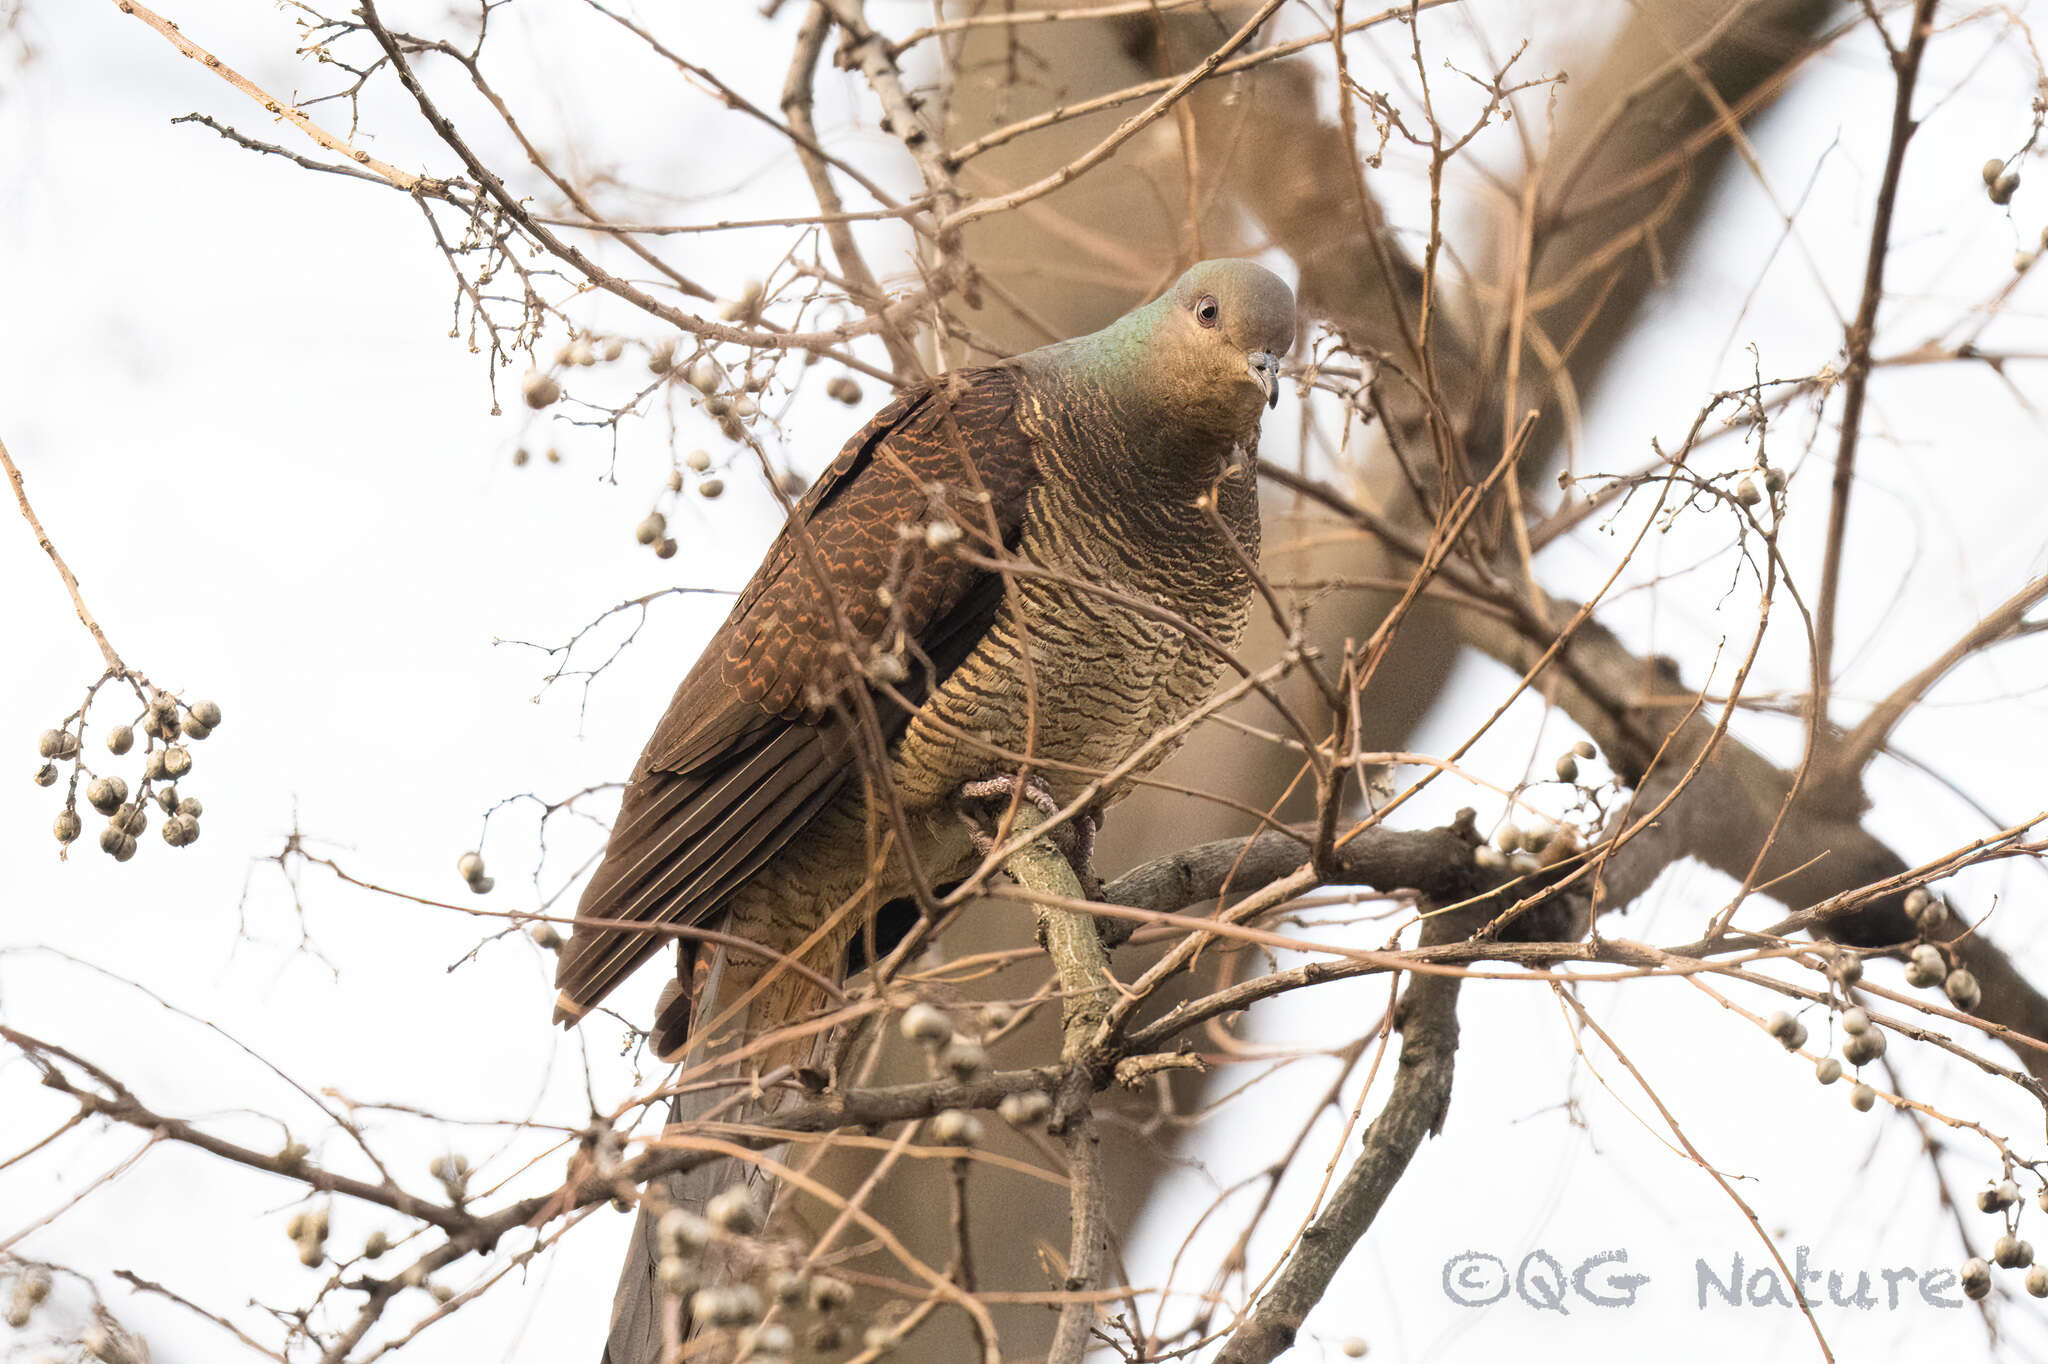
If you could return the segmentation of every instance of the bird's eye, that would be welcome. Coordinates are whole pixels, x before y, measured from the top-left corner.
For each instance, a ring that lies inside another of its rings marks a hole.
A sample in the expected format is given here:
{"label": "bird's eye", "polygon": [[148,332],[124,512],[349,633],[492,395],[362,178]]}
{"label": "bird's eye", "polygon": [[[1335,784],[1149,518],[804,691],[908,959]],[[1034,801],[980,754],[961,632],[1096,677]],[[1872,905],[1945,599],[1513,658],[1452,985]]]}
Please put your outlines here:
{"label": "bird's eye", "polygon": [[1195,314],[1199,323],[1206,328],[1212,328],[1217,325],[1220,309],[1217,299],[1213,296],[1204,296],[1198,302],[1195,309]]}

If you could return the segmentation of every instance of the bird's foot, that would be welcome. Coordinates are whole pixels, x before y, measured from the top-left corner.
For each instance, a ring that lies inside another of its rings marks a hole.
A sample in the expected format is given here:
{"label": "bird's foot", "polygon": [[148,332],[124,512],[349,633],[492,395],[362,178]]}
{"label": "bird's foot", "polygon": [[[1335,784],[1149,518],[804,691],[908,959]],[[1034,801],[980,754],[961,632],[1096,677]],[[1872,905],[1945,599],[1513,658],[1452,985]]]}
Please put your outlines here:
{"label": "bird's foot", "polygon": [[[1037,778],[1025,778],[1020,785],[1018,776],[1006,774],[965,783],[960,787],[958,813],[976,850],[985,855],[994,849],[996,843],[976,805],[985,811],[991,803],[1006,806],[1020,795],[1049,818],[1061,809],[1059,800]],[[1096,897],[1102,884],[1093,872],[1092,859],[1101,816],[1092,808],[1080,813],[1048,835],[1071,864],[1086,896]]]}

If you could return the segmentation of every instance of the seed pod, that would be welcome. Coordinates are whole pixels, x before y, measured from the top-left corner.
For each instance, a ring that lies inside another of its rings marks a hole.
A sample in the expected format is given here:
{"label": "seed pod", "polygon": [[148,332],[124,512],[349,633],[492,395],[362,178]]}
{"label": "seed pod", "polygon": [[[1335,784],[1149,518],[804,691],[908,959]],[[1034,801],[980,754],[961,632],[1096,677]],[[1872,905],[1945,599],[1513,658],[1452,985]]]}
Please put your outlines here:
{"label": "seed pod", "polygon": [[664,537],[654,546],[654,551],[658,559],[667,560],[673,558],[678,551],[677,541],[672,538]]}
{"label": "seed pod", "polygon": [[1966,1296],[1973,1300],[1981,1300],[1988,1294],[1991,1284],[1990,1267],[1982,1258],[1973,1257],[1964,1262],[1958,1272],[1959,1281]]}
{"label": "seed pod", "polygon": [[1845,1033],[1852,1036],[1864,1033],[1870,1029],[1871,1023],[1867,1011],[1860,1006],[1853,1006],[1842,1013],[1839,1025]]}
{"label": "seed pod", "polygon": [[809,1283],[808,1277],[802,1273],[784,1269],[777,1269],[769,1274],[765,1285],[771,1298],[777,1303],[786,1307],[797,1307],[806,1299]]}
{"label": "seed pod", "polygon": [[2031,1244],[2008,1233],[1998,1239],[1994,1247],[1993,1257],[1996,1264],[2003,1268],[2026,1268],[2033,1263],[2033,1250]]}
{"label": "seed pod", "polygon": [[718,388],[720,380],[719,370],[712,360],[707,357],[695,362],[688,374],[688,382],[701,393],[707,395],[714,393]]}
{"label": "seed pod", "polygon": [[1877,1091],[1866,1083],[1859,1082],[1853,1086],[1850,1092],[1850,1104],[1859,1111],[1868,1112],[1874,1107],[1877,1097]]}
{"label": "seed pod", "polygon": [[986,1069],[988,1065],[987,1051],[978,1040],[957,1036],[943,1046],[938,1058],[940,1065],[959,1079],[968,1079]]}
{"label": "seed pod", "polygon": [[164,729],[159,716],[151,709],[146,708],[139,722],[139,726],[147,737],[154,739],[164,737]]}
{"label": "seed pod", "polygon": [[537,370],[528,373],[522,381],[522,396],[529,407],[537,410],[546,408],[558,401],[561,395],[560,385],[550,374]]}
{"label": "seed pod", "polygon": [[1830,1056],[1821,1058],[1816,1064],[1816,1079],[1823,1085],[1830,1085],[1838,1081],[1844,1072],[1841,1063],[1837,1058]]}
{"label": "seed pod", "polygon": [[693,1318],[710,1326],[729,1327],[744,1325],[757,1319],[762,1311],[758,1292],[749,1285],[741,1284],[731,1286],[700,1289],[691,1296],[690,1313]]}
{"label": "seed pod", "polygon": [[529,464],[531,457],[529,452],[522,446],[513,450],[512,461],[515,468],[524,467]]}
{"label": "seed pod", "polygon": [[1782,1037],[1780,1041],[1787,1051],[1797,1051],[1804,1047],[1808,1039],[1808,1032],[1803,1023],[1794,1022],[1791,1031]]}
{"label": "seed pod", "polygon": [[82,834],[82,820],[74,809],[66,808],[55,817],[52,827],[53,834],[60,843],[68,844],[75,841]]}
{"label": "seed pod", "polygon": [[651,374],[660,375],[668,373],[673,366],[674,360],[674,347],[672,341],[663,341],[651,350],[646,362],[646,367]]}
{"label": "seed pod", "polygon": [[788,1360],[795,1348],[794,1334],[788,1326],[779,1322],[762,1324],[748,1336],[741,1359],[769,1364]]}
{"label": "seed pod", "polygon": [[390,1241],[388,1235],[380,1229],[372,1231],[366,1239],[361,1254],[362,1258],[372,1260],[378,1259],[390,1249]]}
{"label": "seed pod", "polygon": [[695,1292],[698,1286],[698,1276],[693,1266],[680,1256],[669,1255],[661,1257],[657,1265],[657,1278],[663,1291],[678,1296]]}
{"label": "seed pod", "polygon": [[474,893],[481,895],[490,893],[494,888],[494,879],[488,876],[484,876],[470,882],[470,887]]}
{"label": "seed pod", "polygon": [[549,464],[560,464],[564,458],[556,447],[550,447],[546,452],[545,456],[546,460]]}
{"label": "seed pod", "polygon": [[1776,467],[1769,467],[1764,472],[1764,482],[1766,490],[1773,495],[1783,494],[1787,485],[1788,479],[1784,470]]}
{"label": "seed pod", "polygon": [[2036,1264],[2029,1268],[2024,1280],[2025,1291],[2036,1298],[2048,1298],[2048,1266]]}
{"label": "seed pod", "polygon": [[57,767],[52,763],[45,763],[35,771],[33,781],[40,787],[50,787],[57,782],[59,775]]}
{"label": "seed pod", "polygon": [[459,856],[456,868],[460,876],[467,882],[473,882],[479,879],[485,874],[486,868],[480,853],[472,850]]}
{"label": "seed pod", "polygon": [[110,731],[107,737],[107,746],[114,755],[123,755],[130,751],[134,742],[134,730],[126,725],[116,727]]}
{"label": "seed pod", "polygon": [[975,1116],[962,1110],[950,1109],[941,1112],[934,1117],[929,1131],[932,1139],[936,1144],[949,1146],[970,1147],[978,1144],[982,1136],[981,1124]]}
{"label": "seed pod", "polygon": [[595,364],[597,358],[595,350],[587,340],[579,339],[569,344],[563,351],[563,357],[567,363],[581,367],[587,367]]}
{"label": "seed pod", "polygon": [[684,465],[693,472],[704,473],[712,467],[712,459],[708,452],[700,449],[690,451],[684,458]]}
{"label": "seed pod", "polygon": [[635,540],[644,545],[652,545],[662,538],[666,531],[666,519],[658,510],[649,514],[635,527]]}
{"label": "seed pod", "polygon": [[1491,872],[1501,872],[1506,870],[1507,862],[1506,856],[1497,848],[1490,844],[1481,844],[1473,850],[1473,861],[1476,868]]}
{"label": "seed pod", "polygon": [[1886,1036],[1880,1029],[1872,1028],[1867,1031],[1847,1038],[1842,1049],[1844,1059],[1854,1065],[1861,1066],[1871,1063],[1883,1055],[1886,1049]]}
{"label": "seed pod", "polygon": [[899,1022],[899,1029],[906,1039],[934,1047],[941,1046],[953,1037],[953,1028],[949,1018],[943,1011],[933,1006],[919,1002],[906,1009]]}
{"label": "seed pod", "polygon": [[998,1104],[997,1113],[1007,1123],[1020,1128],[1033,1126],[1045,1120],[1051,1109],[1051,1100],[1043,1091],[1032,1090],[1008,1095]]}
{"label": "seed pod", "polygon": [[1340,1348],[1347,1358],[1363,1358],[1368,1352],[1367,1342],[1358,1337],[1348,1337],[1342,1343]]}
{"label": "seed pod", "polygon": [[1959,968],[1949,973],[1944,982],[1944,991],[1952,1003],[1960,1010],[1966,1013],[1974,1012],[1981,999],[1981,991],[1975,976],[1966,969]]}
{"label": "seed pod", "polygon": [[176,800],[174,810],[176,814],[195,820],[203,814],[203,805],[198,798],[187,797]]}
{"label": "seed pod", "polygon": [[809,1291],[809,1302],[813,1310],[821,1314],[829,1314],[843,1309],[852,1303],[855,1292],[847,1282],[835,1278],[819,1276],[811,1280]]}
{"label": "seed pod", "polygon": [[1987,187],[1995,183],[2004,170],[2004,162],[2001,158],[1993,157],[1984,162],[1981,171],[1983,182]]}
{"label": "seed pod", "polygon": [[717,418],[727,418],[732,412],[731,400],[721,395],[713,394],[703,398],[700,405],[702,409],[707,415]]}
{"label": "seed pod", "polygon": [[64,752],[66,735],[64,731],[50,729],[42,732],[38,739],[38,752],[41,757],[51,759],[59,756]]}
{"label": "seed pod", "polygon": [[201,741],[211,736],[211,728],[199,721],[196,717],[188,716],[184,722],[182,729],[183,734],[188,738],[195,741]]}
{"label": "seed pod", "polygon": [[1977,1191],[1974,1201],[1980,1212],[1989,1214],[2003,1211],[2010,1204],[2005,1200],[2002,1190],[2003,1185],[1996,1185]]}
{"label": "seed pod", "polygon": [[734,1235],[746,1235],[758,1230],[760,1223],[759,1214],[748,1191],[739,1185],[731,1185],[708,1201],[704,1215],[716,1226]]}
{"label": "seed pod", "polygon": [[2001,1209],[2016,1206],[2021,1200],[2021,1192],[2016,1182],[2007,1177],[1994,1186],[2000,1202]]}
{"label": "seed pod", "polygon": [[1575,743],[1572,750],[1577,757],[1587,760],[1592,760],[1598,757],[1598,749],[1591,741],[1582,740]]}
{"label": "seed pod", "polygon": [[542,923],[533,926],[529,931],[530,939],[537,945],[546,950],[559,951],[563,945],[563,940],[558,931],[552,924]]}
{"label": "seed pod", "polygon": [[118,777],[98,777],[87,786],[87,801],[101,814],[111,814],[126,801],[128,793],[126,781]]}
{"label": "seed pod", "polygon": [[858,403],[863,395],[858,383],[848,376],[840,375],[827,380],[824,390],[827,396],[833,400],[850,406]]}
{"label": "seed pod", "polygon": [[126,833],[138,835],[146,831],[148,820],[147,812],[139,805],[131,803],[120,806],[109,819],[112,826]]}
{"label": "seed pod", "polygon": [[1844,987],[1853,986],[1861,980],[1863,973],[1863,963],[1861,957],[1853,952],[1845,950],[1836,950],[1830,964],[1830,975]]}
{"label": "seed pod", "polygon": [[1735,491],[1735,496],[1738,502],[1745,506],[1753,506],[1762,501],[1762,493],[1751,478],[1745,477],[1738,482]]}
{"label": "seed pod", "polygon": [[1572,754],[1568,753],[1561,756],[1556,760],[1555,771],[1557,780],[1568,783],[1576,783],[1579,774],[1577,760]]}
{"label": "seed pod", "polygon": [[210,699],[194,702],[189,709],[189,714],[209,729],[218,728],[222,721],[222,715],[220,707]]}
{"label": "seed pod", "polygon": [[174,816],[162,825],[161,834],[165,842],[173,847],[182,847],[193,841],[197,831],[196,822],[190,823],[178,816]]}
{"label": "seed pod", "polygon": [[724,484],[721,478],[713,476],[702,479],[698,485],[698,491],[701,496],[707,499],[716,499],[724,492]]}
{"label": "seed pod", "polygon": [[192,764],[192,757],[189,750],[181,746],[172,746],[163,751],[163,765],[166,775],[175,781],[190,771]]}
{"label": "seed pod", "polygon": [[2005,171],[1988,188],[1989,197],[1993,203],[2002,206],[2009,204],[2021,182],[2018,173],[2013,171]]}
{"label": "seed pod", "polygon": [[1790,1013],[1780,1010],[1770,1016],[1766,1023],[1767,1030],[1771,1036],[1781,1039],[1789,1035],[1798,1023]]}
{"label": "seed pod", "polygon": [[1913,948],[1905,975],[1909,985],[1924,988],[1940,984],[1947,978],[1946,962],[1939,949],[1930,944],[1922,943]]}
{"label": "seed pod", "polygon": [[616,337],[608,337],[601,342],[598,348],[600,357],[607,362],[617,361],[623,353],[623,341]]}
{"label": "seed pod", "polygon": [[656,1240],[665,1255],[695,1255],[708,1244],[714,1235],[714,1228],[705,1218],[682,1208],[671,1208],[661,1214],[656,1223]]}
{"label": "seed pod", "polygon": [[178,814],[179,797],[175,787],[167,786],[158,790],[155,797],[157,804],[167,814]]}
{"label": "seed pod", "polygon": [[683,490],[684,482],[681,470],[672,468],[666,476],[665,485],[671,493],[679,493]]}

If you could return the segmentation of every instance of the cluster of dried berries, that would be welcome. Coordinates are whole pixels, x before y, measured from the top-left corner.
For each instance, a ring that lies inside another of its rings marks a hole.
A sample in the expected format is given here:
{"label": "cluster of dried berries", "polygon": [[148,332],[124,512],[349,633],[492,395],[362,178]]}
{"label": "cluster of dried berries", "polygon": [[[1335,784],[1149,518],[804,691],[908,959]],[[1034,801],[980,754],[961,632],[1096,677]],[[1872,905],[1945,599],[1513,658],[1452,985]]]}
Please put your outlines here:
{"label": "cluster of dried berries", "polygon": [[153,802],[163,811],[162,838],[172,847],[186,847],[199,840],[202,805],[197,798],[181,795],[176,784],[193,769],[192,744],[208,739],[223,721],[220,706],[206,699],[185,704],[169,692],[151,691],[136,723],[114,727],[105,738],[108,751],[118,759],[133,751],[138,728],[146,740],[141,772],[134,790],[122,775],[95,773],[84,759],[84,711],[38,736],[38,752],[43,761],[33,776],[38,786],[56,786],[67,764],[71,769],[64,807],[53,821],[52,833],[66,848],[82,836],[85,825],[78,808],[82,782],[84,802],[109,819],[98,838],[100,849],[122,863],[133,857],[150,822],[147,805]]}

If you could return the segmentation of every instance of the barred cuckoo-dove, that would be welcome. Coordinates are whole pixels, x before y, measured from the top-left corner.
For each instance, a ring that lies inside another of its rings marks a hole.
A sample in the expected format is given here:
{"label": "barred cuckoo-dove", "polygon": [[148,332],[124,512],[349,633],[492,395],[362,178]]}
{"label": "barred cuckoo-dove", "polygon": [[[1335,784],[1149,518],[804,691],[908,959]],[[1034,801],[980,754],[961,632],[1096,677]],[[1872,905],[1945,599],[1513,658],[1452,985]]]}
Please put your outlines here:
{"label": "barred cuckoo-dove", "polygon": [[1104,804],[1171,749],[1155,739],[1209,696],[1247,622],[1260,529],[1253,464],[1261,412],[1278,400],[1278,357],[1292,346],[1296,310],[1287,284],[1250,261],[1195,264],[1164,294],[1096,332],[979,368],[959,370],[900,395],[855,435],[802,499],[724,624],[677,690],[634,770],[602,861],[584,894],[558,969],[557,1021],[573,1024],[667,941],[677,942],[681,966],[655,1020],[656,1051],[675,1056],[691,1030],[757,1036],[817,1010],[872,909],[909,893],[913,874],[934,885],[962,878],[982,859],[961,801],[1025,781],[1034,800]]}

